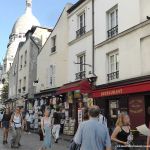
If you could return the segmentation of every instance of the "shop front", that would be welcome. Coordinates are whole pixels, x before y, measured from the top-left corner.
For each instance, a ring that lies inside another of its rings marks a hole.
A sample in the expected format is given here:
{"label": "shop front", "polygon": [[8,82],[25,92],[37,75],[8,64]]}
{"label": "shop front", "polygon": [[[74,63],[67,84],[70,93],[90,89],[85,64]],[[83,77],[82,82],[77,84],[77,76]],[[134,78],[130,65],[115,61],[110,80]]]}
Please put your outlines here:
{"label": "shop front", "polygon": [[74,135],[75,132],[80,122],[82,122],[84,119],[84,110],[88,107],[92,105],[93,105],[93,99],[88,97],[91,92],[91,85],[89,81],[87,80],[83,80],[81,81],[74,82],[72,83],[66,84],[59,88],[57,92],[57,95],[63,95],[65,98],[65,110],[66,118],[64,126],[64,134],[69,135]]}
{"label": "shop front", "polygon": [[92,96],[94,99],[95,104],[99,105],[101,109],[103,114],[108,118],[108,125],[110,128],[115,126],[115,123],[119,114],[122,112],[128,113],[130,117],[131,121],[131,125],[134,130],[137,126],[147,123],[146,124],[148,125],[150,121],[150,80],[144,81],[140,81],[136,79],[136,80],[129,81],[125,81],[120,83],[105,85],[98,88],[92,92]]}

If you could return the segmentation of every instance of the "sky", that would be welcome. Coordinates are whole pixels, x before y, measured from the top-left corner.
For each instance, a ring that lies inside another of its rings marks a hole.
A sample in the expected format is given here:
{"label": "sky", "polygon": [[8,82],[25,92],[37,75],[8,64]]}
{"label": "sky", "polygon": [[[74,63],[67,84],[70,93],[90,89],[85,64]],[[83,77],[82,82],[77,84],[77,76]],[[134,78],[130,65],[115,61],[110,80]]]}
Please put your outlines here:
{"label": "sky", "polygon": [[[5,55],[7,48],[8,40],[13,26],[18,17],[19,17],[24,13],[26,4],[26,0],[1,0],[0,9],[0,61],[1,63]],[[32,8],[33,13],[37,18],[41,24],[41,26],[48,27],[53,27],[55,24],[66,4],[67,3],[74,3],[78,1],[79,0],[32,0],[33,5]]]}

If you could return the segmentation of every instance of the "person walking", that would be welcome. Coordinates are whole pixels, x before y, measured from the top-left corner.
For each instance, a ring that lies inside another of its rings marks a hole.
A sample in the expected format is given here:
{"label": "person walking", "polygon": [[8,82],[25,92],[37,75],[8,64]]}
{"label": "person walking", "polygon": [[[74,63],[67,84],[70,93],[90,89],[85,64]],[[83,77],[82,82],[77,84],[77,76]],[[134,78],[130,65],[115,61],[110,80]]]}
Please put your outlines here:
{"label": "person walking", "polygon": [[31,119],[31,115],[28,110],[25,117],[26,122],[26,126],[27,126],[26,132],[29,134],[32,134],[30,133],[30,129],[31,121],[32,121]]}
{"label": "person walking", "polygon": [[1,110],[0,115],[0,129],[2,126],[2,122],[3,116],[3,112]]}
{"label": "person walking", "polygon": [[12,139],[11,148],[18,148],[20,146],[21,132],[23,124],[23,121],[22,116],[20,110],[20,109],[18,106],[15,111],[16,112],[12,114],[10,122],[12,129]]}
{"label": "person walking", "polygon": [[58,142],[60,131],[60,129],[61,125],[60,127],[61,121],[61,113],[59,111],[59,107],[57,107],[56,110],[56,112],[54,112],[53,117],[53,126],[52,133],[54,137],[55,141],[55,143],[59,143]]}
{"label": "person walking", "polygon": [[3,144],[7,144],[8,135],[9,131],[9,124],[11,116],[10,117],[9,109],[6,109],[3,116],[2,120],[3,134]]}
{"label": "person walking", "polygon": [[118,147],[115,149],[120,150],[129,150],[129,147],[128,146],[133,139],[131,131],[130,123],[130,119],[128,115],[124,113],[121,113],[118,118],[117,122],[116,123],[116,127],[113,133],[112,134],[111,139],[112,141],[117,143],[116,147]]}
{"label": "person walking", "polygon": [[44,141],[42,147],[41,146],[40,150],[46,150],[51,148],[51,129],[52,123],[51,125],[52,120],[50,116],[49,118],[50,114],[49,110],[45,110],[44,117],[42,117],[41,122],[41,128],[43,133],[44,139]]}
{"label": "person walking", "polygon": [[[111,143],[109,133],[107,127],[99,122],[98,120],[100,112],[100,108],[97,106],[91,106],[93,107],[89,108],[89,120],[85,121],[84,121],[81,123],[80,124],[74,138],[74,142],[76,145],[80,145],[80,150],[111,150]],[[72,150],[72,146],[70,146],[70,150]]]}

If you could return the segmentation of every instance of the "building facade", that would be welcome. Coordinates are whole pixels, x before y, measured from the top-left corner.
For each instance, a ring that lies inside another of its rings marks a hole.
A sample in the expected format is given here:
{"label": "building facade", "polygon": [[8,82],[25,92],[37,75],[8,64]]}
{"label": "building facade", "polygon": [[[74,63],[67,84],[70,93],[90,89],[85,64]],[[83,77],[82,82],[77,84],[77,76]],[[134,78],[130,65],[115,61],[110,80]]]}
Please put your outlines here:
{"label": "building facade", "polygon": [[[36,95],[40,95],[38,97],[44,96],[44,94],[48,89],[48,91],[51,89],[55,89],[61,86],[67,82],[68,76],[67,72],[68,68],[68,29],[67,12],[66,12],[70,6],[70,4],[67,4],[62,13],[53,30],[48,39],[42,48],[42,49],[37,59],[37,79],[38,83],[36,85]],[[49,97],[51,94],[51,92],[49,92]]]}
{"label": "building facade", "polygon": [[[149,87],[147,87],[149,83],[150,68],[148,62],[150,55],[148,48],[149,46],[149,34],[150,23],[147,17],[150,13],[148,8],[149,2],[147,1],[119,1],[115,0],[111,1],[96,0],[95,3],[95,73],[97,76],[97,90],[93,92],[93,96],[96,100],[96,103],[101,106],[106,116],[112,121],[112,120],[116,121],[118,115],[122,112],[126,112],[130,115],[133,128],[145,123],[149,124],[149,113],[150,105],[148,100],[149,98]],[[127,15],[126,10],[128,10],[129,15]]]}
{"label": "building facade", "polygon": [[35,90],[34,81],[36,80],[37,72],[37,57],[40,52],[41,48],[52,30],[40,27],[32,27],[32,29],[27,32],[26,35],[26,41],[23,43],[21,43],[16,54],[13,64],[10,70],[11,72],[9,75],[9,98],[12,99],[17,99],[17,103],[19,103],[21,105],[25,99],[33,99],[34,97]]}

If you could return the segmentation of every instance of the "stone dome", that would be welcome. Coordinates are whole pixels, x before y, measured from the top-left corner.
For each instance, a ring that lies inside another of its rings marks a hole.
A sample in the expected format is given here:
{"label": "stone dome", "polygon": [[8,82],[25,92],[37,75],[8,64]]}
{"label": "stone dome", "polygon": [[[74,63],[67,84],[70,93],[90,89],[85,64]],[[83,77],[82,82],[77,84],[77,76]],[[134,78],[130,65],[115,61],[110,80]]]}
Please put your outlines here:
{"label": "stone dome", "polygon": [[24,34],[29,30],[33,27],[31,26],[40,26],[40,24],[38,20],[36,18],[32,13],[32,1],[30,0],[26,0],[26,9],[25,14],[24,14],[20,17],[18,18],[14,25],[12,30],[12,34],[16,34],[20,33]]}

